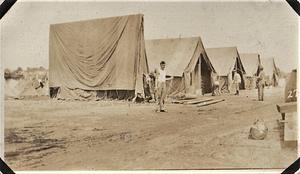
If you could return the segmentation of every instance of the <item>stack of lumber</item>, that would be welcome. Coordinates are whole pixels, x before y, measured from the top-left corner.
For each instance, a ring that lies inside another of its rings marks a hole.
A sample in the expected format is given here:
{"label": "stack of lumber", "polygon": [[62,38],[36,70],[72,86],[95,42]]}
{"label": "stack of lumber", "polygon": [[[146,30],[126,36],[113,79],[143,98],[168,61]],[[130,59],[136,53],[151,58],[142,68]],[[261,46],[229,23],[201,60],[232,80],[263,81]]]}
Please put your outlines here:
{"label": "stack of lumber", "polygon": [[202,98],[198,99],[194,99],[188,100],[189,99],[180,100],[176,100],[172,101],[172,103],[179,104],[194,105],[196,105],[198,107],[207,106],[213,104],[219,103],[220,102],[225,101],[225,99],[221,99],[209,98]]}
{"label": "stack of lumber", "polygon": [[219,100],[214,100],[210,101],[197,104],[197,107],[207,106],[213,104],[215,104],[226,100],[224,99],[217,99]]}

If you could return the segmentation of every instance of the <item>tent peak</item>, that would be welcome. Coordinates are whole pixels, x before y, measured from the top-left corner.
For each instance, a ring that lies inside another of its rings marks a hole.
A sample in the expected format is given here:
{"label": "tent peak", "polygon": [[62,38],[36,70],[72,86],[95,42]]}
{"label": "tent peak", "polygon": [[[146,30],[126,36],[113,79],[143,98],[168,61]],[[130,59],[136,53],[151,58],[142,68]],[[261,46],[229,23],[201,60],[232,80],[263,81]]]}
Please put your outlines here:
{"label": "tent peak", "polygon": [[98,20],[112,19],[113,18],[126,17],[139,16],[143,17],[145,15],[143,14],[139,13],[137,14],[133,14],[125,15],[115,16],[103,17],[88,19],[84,19],[73,21],[65,21],[67,22],[55,23],[49,25],[52,26],[64,24],[76,23],[81,22],[86,22]]}
{"label": "tent peak", "polygon": [[172,38],[165,38],[151,39],[146,40],[148,41],[153,41],[168,40],[195,40],[200,39],[201,41],[201,37],[199,36],[197,37],[178,37],[174,38],[176,37]]}
{"label": "tent peak", "polygon": [[205,48],[211,50],[216,50],[229,49],[236,49],[237,51],[237,46],[230,46],[226,47],[217,47]]}
{"label": "tent peak", "polygon": [[258,56],[260,54],[256,53],[238,53],[241,55],[245,55],[254,56]]}

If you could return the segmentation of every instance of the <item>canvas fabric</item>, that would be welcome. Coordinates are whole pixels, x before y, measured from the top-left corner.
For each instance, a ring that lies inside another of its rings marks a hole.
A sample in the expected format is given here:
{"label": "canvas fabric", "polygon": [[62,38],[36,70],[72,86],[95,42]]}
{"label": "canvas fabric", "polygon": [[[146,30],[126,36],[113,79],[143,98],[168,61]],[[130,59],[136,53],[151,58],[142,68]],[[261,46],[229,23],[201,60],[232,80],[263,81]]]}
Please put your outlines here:
{"label": "canvas fabric", "polygon": [[266,84],[269,86],[278,86],[279,77],[279,73],[278,68],[276,65],[274,58],[261,58],[261,65],[262,65],[264,69],[262,70],[265,72],[266,80]]}
{"label": "canvas fabric", "polygon": [[231,89],[231,83],[228,77],[229,76],[220,76],[219,79],[219,86],[221,93],[230,93]]}
{"label": "canvas fabric", "polygon": [[143,15],[134,15],[106,18],[58,24],[54,24],[50,26],[49,55],[49,87],[61,87],[59,96],[62,98],[76,98],[83,95],[82,93],[90,91],[117,90],[121,90],[136,91],[134,92],[144,94],[143,83],[143,74],[148,73],[148,66],[145,53],[143,19]]}
{"label": "canvas fabric", "polygon": [[238,72],[240,72],[241,77],[241,86],[243,86],[239,89],[244,89],[244,77],[242,74],[246,73],[242,62],[239,55],[238,51],[236,47],[222,47],[220,48],[208,48],[206,49],[207,55],[220,79],[220,86],[221,92],[230,92],[236,90],[233,88],[232,81],[232,77],[231,79],[232,72],[235,68]]}
{"label": "canvas fabric", "polygon": [[241,53],[240,56],[240,58],[244,68],[245,68],[245,75],[248,77],[252,77],[256,75],[257,75],[257,73],[259,66],[259,54],[253,53],[249,53],[245,54]]}
{"label": "canvas fabric", "polygon": [[250,89],[255,89],[256,87],[256,80],[257,78],[253,76],[253,77],[246,76],[244,77],[245,81],[245,89],[252,90]]}
{"label": "canvas fabric", "polygon": [[149,64],[149,70],[152,71],[159,68],[160,61],[166,61],[166,69],[167,75],[177,77],[167,83],[167,92],[169,96],[180,95],[187,93],[195,94],[199,90],[201,90],[201,86],[199,74],[196,70],[200,59],[202,54],[202,58],[208,67],[209,71],[214,71],[214,70],[207,56],[200,37],[193,37],[189,38],[182,38],[162,39],[146,40],[147,59]]}

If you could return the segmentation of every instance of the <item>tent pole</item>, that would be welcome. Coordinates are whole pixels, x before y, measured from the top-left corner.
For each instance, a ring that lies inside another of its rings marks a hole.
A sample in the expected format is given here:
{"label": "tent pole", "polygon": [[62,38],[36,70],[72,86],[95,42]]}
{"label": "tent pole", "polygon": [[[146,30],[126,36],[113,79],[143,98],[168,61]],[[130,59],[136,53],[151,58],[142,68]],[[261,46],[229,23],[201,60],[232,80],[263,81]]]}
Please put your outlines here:
{"label": "tent pole", "polygon": [[200,58],[198,58],[198,69],[199,83],[199,90],[201,95],[203,95],[203,90],[202,87],[203,89],[202,84],[202,78],[201,74],[202,76],[201,70],[202,56],[202,54],[200,54]]}

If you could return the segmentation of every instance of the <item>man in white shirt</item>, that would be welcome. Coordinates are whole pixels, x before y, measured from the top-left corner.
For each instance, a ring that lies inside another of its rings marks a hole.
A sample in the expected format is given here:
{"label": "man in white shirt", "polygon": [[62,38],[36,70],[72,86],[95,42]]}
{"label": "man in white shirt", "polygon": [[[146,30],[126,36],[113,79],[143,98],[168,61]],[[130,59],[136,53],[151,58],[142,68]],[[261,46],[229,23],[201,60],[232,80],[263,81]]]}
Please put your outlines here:
{"label": "man in white shirt", "polygon": [[236,70],[233,71],[234,73],[233,83],[236,90],[236,91],[235,95],[239,95],[239,88],[241,81],[241,77],[239,73],[238,74]]}
{"label": "man in white shirt", "polygon": [[212,88],[213,88],[212,92],[212,96],[219,95],[220,95],[220,91],[219,76],[215,73],[213,71],[212,76]]}
{"label": "man in white shirt", "polygon": [[166,87],[166,80],[168,80],[172,79],[173,78],[169,78],[167,79],[166,74],[167,76],[165,68],[166,64],[164,61],[161,61],[160,64],[160,68],[155,70],[155,86],[156,92],[159,108],[157,111],[162,112],[166,112],[165,105],[164,107],[166,95],[167,92]]}

